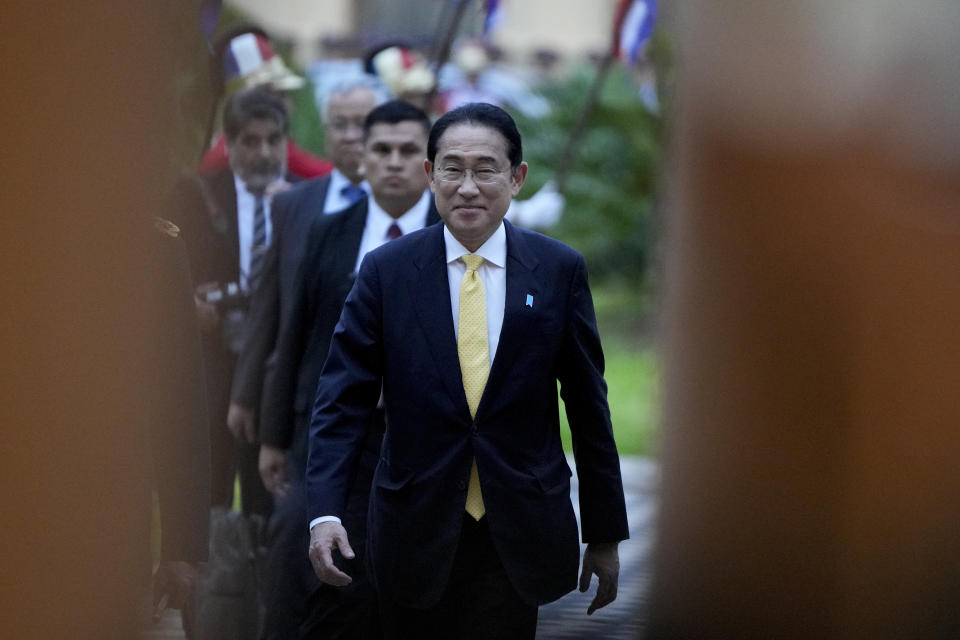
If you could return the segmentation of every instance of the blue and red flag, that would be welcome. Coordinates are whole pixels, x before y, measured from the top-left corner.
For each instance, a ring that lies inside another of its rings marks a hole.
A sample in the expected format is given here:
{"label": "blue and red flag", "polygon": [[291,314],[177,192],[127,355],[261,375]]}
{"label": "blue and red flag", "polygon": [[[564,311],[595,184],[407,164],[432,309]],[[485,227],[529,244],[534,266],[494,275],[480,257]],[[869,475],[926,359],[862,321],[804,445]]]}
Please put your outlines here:
{"label": "blue and red flag", "polygon": [[654,30],[657,16],[657,0],[621,0],[616,10],[613,31],[613,49],[616,56],[624,61],[635,62],[642,52],[644,44],[648,41]]}

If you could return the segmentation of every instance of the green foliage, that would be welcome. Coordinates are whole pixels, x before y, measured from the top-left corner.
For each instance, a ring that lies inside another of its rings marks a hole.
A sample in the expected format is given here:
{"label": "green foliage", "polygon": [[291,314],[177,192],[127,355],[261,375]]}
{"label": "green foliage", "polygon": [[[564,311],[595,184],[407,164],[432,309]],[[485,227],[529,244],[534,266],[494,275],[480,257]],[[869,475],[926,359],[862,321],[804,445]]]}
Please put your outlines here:
{"label": "green foliage", "polygon": [[[606,77],[590,123],[578,149],[564,188],[566,205],[562,219],[549,233],[584,253],[593,279],[605,279],[613,275],[641,285],[649,262],[655,189],[660,153],[661,124],[659,118],[649,113],[638,98],[635,84],[621,65],[615,64]],[[553,176],[570,134],[580,115],[596,72],[582,68],[566,80],[543,87],[541,91],[554,107],[548,116],[535,119],[516,117],[524,137],[524,156],[532,168],[524,191],[527,198]]]}
{"label": "green foliage", "polygon": [[[319,157],[325,157],[323,125],[314,98],[314,85],[308,80],[305,86],[301,89],[290,93],[292,108],[290,136],[302,148]],[[304,75],[301,69],[294,69],[299,74]]]}
{"label": "green foliage", "polygon": [[[599,329],[604,346],[609,405],[616,440],[621,454],[655,455],[659,402],[659,368],[654,349],[650,347],[646,311],[649,307],[648,272],[654,240],[655,203],[663,127],[660,118],[649,113],[638,98],[636,86],[623,66],[616,63],[607,75],[589,125],[583,137],[562,191],[567,201],[562,219],[549,233],[584,253],[590,273]],[[554,176],[568,139],[579,118],[596,72],[583,68],[567,79],[540,89],[554,107],[547,117],[536,119],[516,117],[524,138],[524,156],[531,167],[522,197],[528,197]],[[568,427],[564,424],[561,430],[566,448],[570,447]]]}
{"label": "green foliage", "polygon": [[[609,343],[605,346],[606,364],[605,378],[608,384],[608,398],[615,439],[620,455],[656,455],[657,424],[659,416],[659,364],[652,349],[617,348]],[[572,451],[569,428],[565,413],[561,409],[561,436],[566,451]]]}
{"label": "green foliage", "polygon": [[[639,287],[622,280],[609,280],[591,287],[597,316],[597,323],[604,349],[606,369],[605,376],[608,386],[608,399],[615,438],[620,453],[626,455],[656,455],[656,439],[660,410],[659,398],[660,370],[655,347],[650,345],[649,328],[644,326],[647,317],[640,311],[649,307],[648,294]],[[564,411],[561,411],[561,434],[566,450],[570,451],[570,439]]]}

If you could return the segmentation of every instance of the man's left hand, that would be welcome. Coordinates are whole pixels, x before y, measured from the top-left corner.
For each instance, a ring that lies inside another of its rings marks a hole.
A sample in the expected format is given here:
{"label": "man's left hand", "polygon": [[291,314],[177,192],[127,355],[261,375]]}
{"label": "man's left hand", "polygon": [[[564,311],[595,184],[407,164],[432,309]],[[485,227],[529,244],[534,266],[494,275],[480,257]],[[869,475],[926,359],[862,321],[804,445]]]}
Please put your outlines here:
{"label": "man's left hand", "polygon": [[589,606],[587,614],[591,616],[594,611],[607,605],[614,601],[617,595],[619,570],[618,542],[610,543],[589,543],[584,555],[582,571],[579,583],[580,592],[586,592],[590,584],[591,575],[595,573],[598,577],[598,589],[595,597]]}

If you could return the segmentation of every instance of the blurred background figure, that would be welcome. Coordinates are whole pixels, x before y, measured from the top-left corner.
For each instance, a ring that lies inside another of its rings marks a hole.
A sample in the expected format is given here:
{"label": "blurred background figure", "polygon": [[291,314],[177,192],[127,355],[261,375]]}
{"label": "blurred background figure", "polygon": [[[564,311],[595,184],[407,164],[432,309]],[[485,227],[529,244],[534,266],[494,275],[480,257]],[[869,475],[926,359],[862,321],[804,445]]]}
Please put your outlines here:
{"label": "blurred background figure", "polygon": [[412,104],[429,114],[434,112],[436,84],[436,76],[423,55],[407,45],[391,43],[379,46],[368,52],[364,60],[364,71],[380,79],[389,90],[394,98]]}
{"label": "blurred background figure", "polygon": [[276,371],[277,363],[272,355],[277,342],[279,327],[284,326],[293,310],[296,277],[307,252],[308,231],[317,219],[360,205],[368,196],[369,185],[363,178],[363,125],[368,113],[386,98],[381,86],[366,75],[342,80],[331,88],[322,103],[328,153],[336,168],[326,176],[303,182],[277,196],[272,203],[273,239],[266,255],[262,278],[250,301],[250,316],[233,380],[228,421],[252,426],[259,422],[260,449],[259,466],[262,481],[273,496],[276,507],[271,515],[268,529],[264,595],[265,613],[264,638],[281,640],[295,636],[305,616],[307,596],[316,588],[316,579],[304,553],[308,540],[303,503],[299,491],[305,465],[305,444],[296,442],[293,423],[271,420],[268,412],[261,412],[261,399]]}
{"label": "blurred background figure", "polygon": [[452,56],[453,68],[460,73],[455,85],[448,80],[452,85],[441,93],[444,111],[448,111],[470,102],[484,102],[498,106],[502,105],[501,96],[491,87],[481,86],[481,76],[490,64],[490,59],[482,42],[477,40],[470,40],[461,43]]}
{"label": "blurred background figure", "polygon": [[[217,94],[228,97],[239,90],[259,87],[273,92],[285,101],[288,112],[292,111],[293,103],[289,98],[289,92],[303,88],[305,84],[304,79],[290,70],[280,56],[276,54],[265,32],[257,26],[241,25],[222,34],[213,49],[214,63],[211,71]],[[311,154],[303,149],[292,139],[287,139],[287,168],[294,175],[303,179],[325,175],[333,169],[332,164]],[[214,137],[211,147],[204,153],[197,171],[202,174],[214,172],[227,166],[228,160],[224,135],[220,133]]]}
{"label": "blurred background figure", "polygon": [[[3,69],[4,82],[17,90],[0,107],[8,131],[4,144],[3,205],[16,213],[4,217],[0,325],[4,398],[0,411],[5,432],[2,496],[0,615],[3,637],[85,640],[134,639],[150,620],[151,569],[154,562],[171,571],[201,562],[206,555],[207,449],[192,289],[175,227],[155,227],[166,190],[175,175],[168,163],[183,132],[176,116],[185,115],[184,76],[202,67],[204,48],[195,3],[178,0],[134,5],[113,0],[92,4],[55,0],[45,6],[56,19],[39,19],[33,2],[6,2],[0,32],[6,47],[19,61]],[[180,606],[179,593],[160,573],[156,590],[169,606]],[[151,526],[152,493],[159,497],[159,526]],[[46,177],[59,172],[54,189]],[[58,172],[63,162],[77,170]],[[159,544],[151,558],[151,537]]]}
{"label": "blurred background figure", "polygon": [[666,380],[662,498],[649,638],[956,638],[960,633],[960,473],[960,406],[956,401],[960,380],[960,86],[960,4],[943,0],[805,3],[689,0],[680,4],[679,45],[685,64],[680,84],[667,239]]}
{"label": "blurred background figure", "polygon": [[545,116],[550,110],[549,102],[532,90],[526,74],[498,63],[496,58],[503,53],[480,38],[465,38],[456,45],[450,62],[441,69],[439,80],[441,105],[445,112],[469,102],[483,102],[512,108],[531,118]]}
{"label": "blurred background figure", "polygon": [[223,117],[229,166],[205,176],[185,176],[177,186],[169,215],[183,230],[196,291],[196,310],[202,332],[212,457],[212,504],[229,508],[234,502],[234,481],[238,476],[243,513],[268,516],[272,502],[260,479],[257,469],[258,443],[253,423],[228,422],[231,383],[246,324],[249,298],[259,282],[272,233],[271,206],[273,196],[289,186],[288,180],[297,180],[285,171],[288,118],[284,101],[265,89],[246,89],[232,95],[225,104]]}
{"label": "blurred background figure", "polygon": [[[160,535],[159,561],[154,574],[152,617],[159,618],[167,607],[181,610],[182,626],[188,637],[194,637],[196,591],[201,573],[201,565],[208,557],[211,459],[206,394],[199,327],[193,301],[193,286],[186,249],[180,228],[166,220],[157,217],[152,224],[152,240],[149,244],[154,298],[148,312],[156,318],[155,339],[151,340],[152,351],[146,361],[153,366],[146,381],[150,389],[149,408],[145,416],[147,427],[154,492],[157,502],[152,530]],[[143,512],[148,514],[150,502],[145,500]]]}

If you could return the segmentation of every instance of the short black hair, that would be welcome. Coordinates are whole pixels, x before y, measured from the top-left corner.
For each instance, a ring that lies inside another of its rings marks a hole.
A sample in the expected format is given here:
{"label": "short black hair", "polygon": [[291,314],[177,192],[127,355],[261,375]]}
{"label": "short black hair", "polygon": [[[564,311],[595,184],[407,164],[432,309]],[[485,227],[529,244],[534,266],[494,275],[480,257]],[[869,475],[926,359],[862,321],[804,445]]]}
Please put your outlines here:
{"label": "short black hair", "polygon": [[262,88],[254,88],[239,91],[232,95],[225,104],[223,116],[225,137],[229,140],[233,140],[250,120],[257,119],[270,119],[277,123],[286,135],[289,131],[289,121],[286,107],[282,99],[269,91]]}
{"label": "short black hair", "polygon": [[425,135],[430,132],[430,120],[424,111],[409,103],[399,100],[391,100],[380,105],[371,110],[364,121],[363,133],[365,141],[369,135],[371,128],[378,123],[391,124],[396,124],[407,121],[413,121],[419,123],[423,128]]}
{"label": "short black hair", "polygon": [[427,158],[432,165],[434,162],[439,142],[446,130],[453,125],[466,123],[487,127],[500,133],[504,138],[507,144],[507,154],[511,167],[515,169],[522,163],[522,145],[521,136],[514,120],[505,110],[492,104],[475,102],[469,103],[450,111],[437,120],[430,131],[427,149]]}

